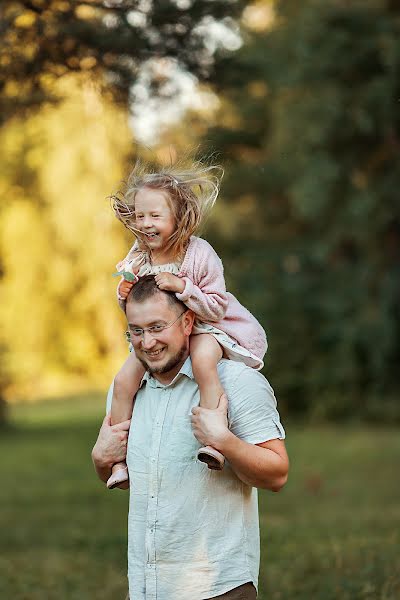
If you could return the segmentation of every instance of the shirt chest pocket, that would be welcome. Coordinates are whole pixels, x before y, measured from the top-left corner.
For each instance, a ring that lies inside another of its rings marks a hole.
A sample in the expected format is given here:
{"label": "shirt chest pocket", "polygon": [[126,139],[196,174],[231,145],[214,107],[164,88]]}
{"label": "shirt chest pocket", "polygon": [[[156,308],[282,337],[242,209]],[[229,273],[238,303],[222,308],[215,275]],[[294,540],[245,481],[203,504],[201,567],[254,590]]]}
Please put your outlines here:
{"label": "shirt chest pocket", "polygon": [[191,419],[189,415],[183,416],[176,416],[169,422],[165,424],[162,435],[160,456],[166,457],[169,461],[173,460],[179,463],[187,463],[196,460],[197,451],[200,446],[192,431]]}

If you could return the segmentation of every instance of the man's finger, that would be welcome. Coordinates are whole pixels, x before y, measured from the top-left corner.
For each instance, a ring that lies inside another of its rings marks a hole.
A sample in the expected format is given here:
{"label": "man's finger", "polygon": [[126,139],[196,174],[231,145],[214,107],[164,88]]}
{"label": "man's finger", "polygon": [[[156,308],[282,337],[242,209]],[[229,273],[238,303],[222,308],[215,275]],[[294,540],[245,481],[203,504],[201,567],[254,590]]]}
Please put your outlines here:
{"label": "man's finger", "polygon": [[228,409],[228,399],[226,394],[224,392],[220,397],[218,405],[218,409],[223,412],[226,413]]}
{"label": "man's finger", "polygon": [[116,431],[125,431],[129,430],[131,420],[127,420],[120,423],[118,423],[112,426],[113,430]]}
{"label": "man's finger", "polygon": [[191,411],[193,415],[198,414],[200,412],[201,408],[197,406],[196,406],[192,408]]}
{"label": "man's finger", "polygon": [[111,426],[111,412],[108,412],[105,416],[102,424],[105,425]]}

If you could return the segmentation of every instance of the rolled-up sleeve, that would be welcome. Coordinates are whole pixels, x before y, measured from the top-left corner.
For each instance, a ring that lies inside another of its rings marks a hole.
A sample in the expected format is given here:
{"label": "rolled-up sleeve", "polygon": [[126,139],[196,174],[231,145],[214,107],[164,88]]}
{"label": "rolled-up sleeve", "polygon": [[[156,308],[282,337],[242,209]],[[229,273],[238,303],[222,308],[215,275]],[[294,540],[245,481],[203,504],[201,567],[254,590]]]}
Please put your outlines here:
{"label": "rolled-up sleeve", "polygon": [[236,377],[228,381],[221,381],[227,393],[229,405],[228,414],[230,430],[238,437],[249,443],[258,444],[274,439],[285,439],[285,431],[281,422],[274,391],[266,378],[259,372],[245,366],[240,366]]}

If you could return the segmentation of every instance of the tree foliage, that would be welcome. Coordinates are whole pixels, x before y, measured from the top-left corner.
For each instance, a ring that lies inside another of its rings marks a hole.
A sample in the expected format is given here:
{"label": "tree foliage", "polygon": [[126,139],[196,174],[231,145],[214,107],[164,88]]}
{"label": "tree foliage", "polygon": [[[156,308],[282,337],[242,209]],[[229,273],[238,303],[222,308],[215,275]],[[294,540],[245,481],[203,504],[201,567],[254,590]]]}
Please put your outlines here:
{"label": "tree foliage", "polygon": [[[0,7],[0,28],[2,35],[0,54],[0,112],[2,121],[35,106],[40,107],[44,101],[55,98],[54,82],[70,72],[84,72],[103,82],[103,87],[114,94],[114,99],[127,105],[130,89],[144,63],[150,59],[170,58],[176,61],[180,67],[202,78],[208,77],[213,60],[207,41],[207,32],[200,26],[212,18],[217,20],[232,19],[241,9],[241,2],[229,0],[191,0],[187,2],[168,0],[157,2],[150,0],[11,0]],[[155,77],[153,83],[155,91],[161,82]]]}
{"label": "tree foliage", "polygon": [[0,186],[6,201],[3,205],[0,233],[3,276],[0,284],[2,301],[0,316],[3,324],[0,342],[4,350],[2,364],[8,396],[32,398],[69,391],[87,386],[99,388],[107,384],[127,353],[127,348],[123,336],[123,316],[116,303],[115,290],[116,282],[111,276],[116,263],[125,253],[128,243],[119,224],[114,218],[106,196],[114,190],[123,176],[123,166],[131,152],[131,138],[125,111],[119,111],[101,98],[91,85],[77,86],[76,77],[70,77],[59,92],[69,98],[56,107],[50,107],[22,122],[17,119],[1,132],[0,154],[3,167]]}
{"label": "tree foliage", "polygon": [[[94,335],[86,318],[93,307],[95,294],[87,307],[83,309],[89,283],[96,281],[93,274],[89,277],[89,247],[101,260],[110,253],[104,247],[99,254],[96,245],[103,241],[101,237],[85,246],[88,250],[86,258],[80,258],[79,249],[85,229],[99,209],[98,202],[111,188],[127,154],[132,155],[127,125],[118,127],[104,135],[104,124],[94,120],[88,125],[87,103],[91,104],[88,82],[95,82],[106,101],[111,97],[127,114],[132,86],[144,65],[153,60],[161,67],[153,73],[150,80],[154,93],[167,94],[162,59],[173,60],[179,69],[189,71],[203,79],[209,76],[213,60],[206,24],[215,20],[227,23],[241,10],[241,1],[223,0],[155,1],[149,0],[12,0],[0,5],[0,120],[4,170],[0,183],[7,199],[1,208],[3,240],[0,271],[6,327],[0,341],[0,422],[2,421],[3,391],[10,388],[16,393],[34,395],[56,386],[63,372],[66,380],[69,367],[81,377],[88,373],[88,353],[94,352],[92,370],[110,363],[104,358],[111,343],[109,326],[106,342]],[[59,112],[41,114],[37,120],[28,118],[32,111],[71,94],[71,74],[80,75],[73,80],[83,88],[83,106],[77,101],[82,113],[72,110],[71,102],[61,105]],[[38,312],[29,322],[31,333],[18,334],[12,330],[25,302],[14,299],[35,283],[31,309]],[[53,324],[64,300],[71,310],[61,312],[76,323],[65,333],[63,317],[52,335],[42,322],[45,314]],[[19,266],[26,255],[32,260],[28,276]],[[59,199],[68,191],[78,206],[71,201],[66,207]],[[85,205],[90,207],[79,228],[74,226],[74,218],[80,221]],[[69,266],[79,265],[80,270],[74,283]],[[102,119],[104,111],[97,100],[92,107]],[[113,167],[108,171],[105,159],[110,154]],[[111,110],[108,106],[106,120],[110,128]],[[26,122],[10,122],[13,117],[23,117]],[[63,210],[72,211],[64,220]],[[38,377],[42,370],[47,372],[46,377]],[[97,168],[101,168],[101,177],[95,175]],[[10,246],[17,245],[17,250],[11,253]],[[46,290],[37,288],[39,280]],[[88,239],[93,231],[89,226]]]}
{"label": "tree foliage", "polygon": [[[263,321],[270,341],[265,371],[278,390],[282,408],[293,414],[338,418],[352,415],[372,419],[400,420],[397,366],[400,361],[400,206],[398,201],[400,126],[400,5],[393,1],[282,0],[276,3],[260,0],[245,8],[242,48],[233,56],[217,55],[212,79],[221,107],[209,129],[192,114],[170,136],[178,145],[195,144],[198,130],[220,155],[227,168],[221,196],[209,221],[208,235],[225,262],[228,287]],[[192,1],[186,11],[182,2],[73,2],[69,0],[10,1],[0,16],[5,38],[0,55],[4,76],[0,83],[4,119],[50,96],[70,98],[55,107],[47,107],[24,121],[8,121],[0,133],[3,170],[0,185],[3,195],[1,234],[3,319],[6,325],[0,339],[3,369],[0,381],[13,395],[49,393],[62,385],[105,385],[126,351],[118,334],[123,328],[115,304],[111,271],[129,243],[103,200],[117,186],[133,150],[125,112],[88,84],[87,74],[97,75],[101,90],[113,91],[113,98],[126,101],[140,66],[147,58],[169,56],[200,77],[209,77],[212,53],[195,28],[208,14],[224,18],[231,6],[236,12],[243,3]]]}
{"label": "tree foliage", "polygon": [[[397,366],[400,362],[400,205],[397,197],[400,186],[400,5],[392,2],[343,2],[310,0],[303,2],[279,1],[274,22],[261,32],[248,32],[247,43],[235,57],[219,62],[219,88],[224,103],[218,127],[207,133],[228,161],[228,177],[224,188],[233,226],[232,254],[228,266],[234,286],[265,323],[271,340],[266,369],[293,412],[335,417],[354,414],[369,418],[400,418]],[[224,116],[227,106],[230,111],[229,123]]]}

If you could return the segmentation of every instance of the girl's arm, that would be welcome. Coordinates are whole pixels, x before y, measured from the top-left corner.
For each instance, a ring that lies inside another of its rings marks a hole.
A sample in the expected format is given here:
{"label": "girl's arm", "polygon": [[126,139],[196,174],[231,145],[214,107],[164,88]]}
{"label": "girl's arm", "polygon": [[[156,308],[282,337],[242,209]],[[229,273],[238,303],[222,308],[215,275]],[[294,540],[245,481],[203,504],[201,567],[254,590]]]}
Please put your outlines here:
{"label": "girl's arm", "polygon": [[161,272],[155,276],[155,280],[159,289],[167,291],[175,292],[177,298],[180,300],[202,320],[210,322],[218,322],[225,316],[228,304],[228,297],[225,291],[225,285],[222,267],[219,273],[205,273],[198,286],[188,277],[179,277],[167,272]]}
{"label": "girl's arm", "polygon": [[226,313],[228,302],[227,294],[215,288],[217,287],[211,285],[203,286],[197,286],[187,277],[182,277],[185,284],[184,289],[182,293],[176,293],[176,297],[180,300],[202,320],[212,322],[217,322],[223,319]]}
{"label": "girl's arm", "polygon": [[137,280],[137,275],[145,260],[144,257],[143,252],[137,250],[135,245],[130,251],[125,259],[119,262],[116,267],[119,272],[124,272],[124,271],[136,276],[136,281],[129,281],[122,277],[117,287],[117,297],[121,309],[125,312],[125,307],[126,299],[132,287]]}
{"label": "girl's arm", "polygon": [[212,247],[204,240],[200,240],[203,242],[199,248],[198,259],[194,261],[192,272],[181,278],[185,285],[181,293],[176,293],[176,297],[187,305],[202,320],[207,321],[216,322],[224,318],[228,305],[228,297],[226,289],[222,262]]}

